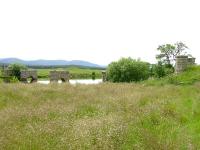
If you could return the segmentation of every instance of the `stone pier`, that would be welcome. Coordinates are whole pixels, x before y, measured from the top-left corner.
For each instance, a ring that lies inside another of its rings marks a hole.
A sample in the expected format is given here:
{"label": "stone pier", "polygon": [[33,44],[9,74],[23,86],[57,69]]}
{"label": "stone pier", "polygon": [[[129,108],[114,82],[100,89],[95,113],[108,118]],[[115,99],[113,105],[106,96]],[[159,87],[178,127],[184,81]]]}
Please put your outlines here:
{"label": "stone pier", "polygon": [[50,81],[51,82],[58,82],[58,80],[61,80],[63,82],[69,82],[70,76],[69,72],[67,71],[50,71],[49,75]]}
{"label": "stone pier", "polygon": [[176,73],[180,73],[184,71],[190,66],[195,64],[195,58],[189,58],[188,56],[180,55],[182,56],[177,56],[176,59],[175,71]]}
{"label": "stone pier", "polygon": [[36,70],[22,70],[24,71],[20,71],[20,80],[25,83],[28,83],[28,78],[31,78],[30,84],[31,83],[37,82],[38,79],[37,72]]}

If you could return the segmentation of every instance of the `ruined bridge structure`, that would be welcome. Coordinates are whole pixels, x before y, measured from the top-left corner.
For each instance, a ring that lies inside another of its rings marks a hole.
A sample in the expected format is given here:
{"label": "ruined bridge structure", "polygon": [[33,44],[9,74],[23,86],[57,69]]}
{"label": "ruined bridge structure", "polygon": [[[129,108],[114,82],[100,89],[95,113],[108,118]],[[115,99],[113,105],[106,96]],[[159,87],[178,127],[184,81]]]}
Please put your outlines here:
{"label": "ruined bridge structure", "polygon": [[[70,76],[69,72],[67,71],[50,71],[49,74],[50,82],[58,82],[60,80],[63,82],[69,82]],[[37,71],[35,70],[24,70],[20,71],[20,81],[24,83],[28,83],[28,79],[30,78],[31,79],[30,82],[31,83],[37,82],[38,78]],[[4,71],[3,69],[2,75],[3,73],[4,80],[5,82],[9,82],[9,80],[13,75],[14,77],[14,74],[12,70],[6,69]]]}
{"label": "ruined bridge structure", "polygon": [[60,80],[63,82],[69,82],[70,76],[69,72],[67,71],[50,71],[49,74],[50,82],[58,82]]}
{"label": "ruined bridge structure", "polygon": [[[24,70],[20,71],[20,81],[25,82],[23,83],[28,83],[28,78],[31,78],[30,83],[37,82],[38,77],[37,75],[37,71],[35,70]],[[6,82],[9,82],[9,80],[13,75],[14,77],[14,72],[12,70],[6,69],[4,70],[3,70],[2,74],[4,78],[5,83]]]}

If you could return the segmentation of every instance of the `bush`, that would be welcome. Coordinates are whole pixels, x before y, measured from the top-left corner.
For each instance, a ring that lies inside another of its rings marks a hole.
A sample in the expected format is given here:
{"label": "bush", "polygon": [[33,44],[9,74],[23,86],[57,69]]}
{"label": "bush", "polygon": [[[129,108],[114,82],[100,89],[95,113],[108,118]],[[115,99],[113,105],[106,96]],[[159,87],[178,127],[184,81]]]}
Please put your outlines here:
{"label": "bush", "polygon": [[27,67],[21,64],[10,64],[8,67],[8,69],[12,70],[13,74],[13,76],[17,78],[19,81],[20,79],[20,71],[22,70],[26,70],[27,68]]}
{"label": "bush", "polygon": [[139,81],[143,80],[148,79],[149,75],[150,75],[149,64],[145,62],[143,62],[139,60],[135,60],[131,58],[123,58],[116,62],[112,62],[111,65],[110,63],[106,71],[107,73],[107,80],[113,82],[128,82]]}
{"label": "bush", "polygon": [[166,74],[165,73],[165,69],[164,64],[163,66],[161,62],[157,62],[159,63],[155,65],[154,68],[154,73],[155,77],[156,77],[160,78],[165,76]]}
{"label": "bush", "polygon": [[163,63],[159,61],[158,64],[154,65],[153,70],[152,68],[153,71],[152,72],[153,76],[160,78],[166,76],[166,75],[170,75],[170,74],[174,73],[174,67],[173,66],[168,64],[169,65],[165,64],[161,64]]}
{"label": "bush", "polygon": [[95,80],[96,76],[95,72],[92,72],[92,80]]}

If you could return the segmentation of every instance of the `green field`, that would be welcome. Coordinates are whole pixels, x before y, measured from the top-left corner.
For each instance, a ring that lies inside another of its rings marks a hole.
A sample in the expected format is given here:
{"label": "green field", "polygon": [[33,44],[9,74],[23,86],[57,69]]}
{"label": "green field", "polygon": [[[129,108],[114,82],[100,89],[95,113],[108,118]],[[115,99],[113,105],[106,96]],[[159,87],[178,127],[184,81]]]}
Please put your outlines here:
{"label": "green field", "polygon": [[95,72],[96,78],[103,78],[101,77],[102,75],[102,70],[98,69],[84,68],[71,67],[67,68],[63,68],[49,69],[36,69],[38,72],[38,77],[40,78],[44,78],[42,79],[48,78],[49,72],[49,71],[56,70],[66,70],[70,72],[72,80],[73,79],[88,79],[90,78],[91,80],[92,76],[92,72]]}
{"label": "green field", "polygon": [[136,84],[132,83],[121,84],[106,83],[95,85],[83,85],[57,84],[43,85],[37,84],[0,84],[0,149],[6,150],[21,149],[19,150],[32,149],[36,150],[41,149],[121,149],[184,149],[200,149],[200,69],[199,67],[194,67],[180,75],[157,80],[150,80]]}

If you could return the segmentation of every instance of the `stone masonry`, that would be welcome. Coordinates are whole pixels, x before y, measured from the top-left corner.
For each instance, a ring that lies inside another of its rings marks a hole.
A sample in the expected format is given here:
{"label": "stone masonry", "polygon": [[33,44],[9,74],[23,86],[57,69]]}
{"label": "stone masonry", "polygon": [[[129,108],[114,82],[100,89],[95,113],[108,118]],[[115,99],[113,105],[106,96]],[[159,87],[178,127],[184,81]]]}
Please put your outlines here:
{"label": "stone masonry", "polygon": [[[37,82],[38,77],[37,76],[37,71],[35,70],[22,70],[24,71],[20,71],[20,81],[25,82],[23,83],[28,83],[27,79],[30,78],[31,78],[31,79],[30,83]],[[8,69],[4,69],[6,70],[3,70],[2,74],[4,78],[5,83],[6,82],[9,82],[9,78],[13,76],[13,71]]]}
{"label": "stone masonry", "polygon": [[50,81],[51,82],[58,82],[58,80],[61,80],[63,82],[69,82],[70,75],[68,71],[50,71],[49,75]]}
{"label": "stone masonry", "polygon": [[23,70],[25,71],[21,71],[20,77],[22,82],[27,83],[28,82],[27,79],[30,78],[31,78],[31,79],[30,83],[37,82],[38,79],[37,72],[36,70]]}
{"label": "stone masonry", "polygon": [[177,56],[176,59],[175,71],[176,73],[180,73],[184,71],[190,66],[195,64],[195,58],[189,58],[188,56],[180,55],[182,56]]}

